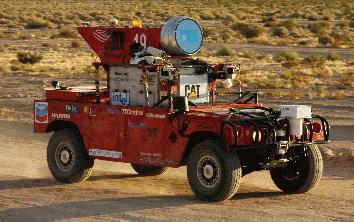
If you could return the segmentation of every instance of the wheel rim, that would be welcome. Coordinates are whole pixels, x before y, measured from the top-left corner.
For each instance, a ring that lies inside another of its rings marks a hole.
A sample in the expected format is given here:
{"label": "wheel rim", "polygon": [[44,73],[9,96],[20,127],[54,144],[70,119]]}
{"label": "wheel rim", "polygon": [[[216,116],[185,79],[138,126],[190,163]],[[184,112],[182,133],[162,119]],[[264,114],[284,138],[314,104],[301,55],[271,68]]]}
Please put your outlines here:
{"label": "wheel rim", "polygon": [[67,171],[71,169],[74,163],[74,152],[73,147],[66,143],[62,143],[58,145],[58,146],[55,153],[55,160],[57,165],[59,169],[63,171]]}
{"label": "wheel rim", "polygon": [[304,151],[303,156],[298,156],[289,162],[288,164],[283,170],[282,176],[287,180],[290,181],[295,181],[299,179],[300,179],[300,177],[307,174],[309,166],[309,159],[307,154],[307,150],[305,147]]}
{"label": "wheel rim", "polygon": [[197,167],[197,173],[199,182],[205,187],[212,187],[216,185],[220,177],[220,168],[219,164],[217,160],[210,156],[203,156],[199,161]]}

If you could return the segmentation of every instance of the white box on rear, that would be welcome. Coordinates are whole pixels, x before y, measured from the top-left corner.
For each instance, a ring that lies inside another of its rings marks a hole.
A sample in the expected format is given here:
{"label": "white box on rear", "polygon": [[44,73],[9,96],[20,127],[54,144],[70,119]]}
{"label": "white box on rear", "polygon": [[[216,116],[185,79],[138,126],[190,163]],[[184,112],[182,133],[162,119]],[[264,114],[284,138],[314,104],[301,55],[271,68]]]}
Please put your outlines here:
{"label": "white box on rear", "polygon": [[311,118],[312,113],[311,110],[311,106],[305,105],[280,105],[281,117],[285,118],[300,119],[307,118]]}

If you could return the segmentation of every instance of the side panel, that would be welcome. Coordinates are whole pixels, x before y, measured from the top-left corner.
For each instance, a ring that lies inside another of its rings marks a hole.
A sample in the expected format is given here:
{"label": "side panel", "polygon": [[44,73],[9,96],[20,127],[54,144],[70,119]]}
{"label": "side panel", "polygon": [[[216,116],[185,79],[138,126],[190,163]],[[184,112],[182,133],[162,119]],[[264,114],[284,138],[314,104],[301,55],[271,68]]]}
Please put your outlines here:
{"label": "side panel", "polygon": [[183,152],[176,152],[176,150],[180,150],[185,148],[187,142],[185,138],[179,136],[176,130],[168,120],[168,114],[166,109],[124,106],[94,105],[89,106],[89,113],[84,115],[86,115],[83,127],[85,129],[85,143],[89,153],[93,158],[122,162],[133,163],[137,163],[149,165],[161,165],[174,167],[178,167]]}
{"label": "side panel", "polygon": [[85,114],[84,123],[83,127],[85,128],[86,134],[84,139],[89,155],[100,158],[105,159],[111,159],[116,161],[120,161],[123,157],[122,152],[122,147],[121,145],[122,141],[121,134],[118,132],[123,132],[124,126],[124,121],[112,110],[108,113],[106,105],[90,105],[86,107],[87,113]]}

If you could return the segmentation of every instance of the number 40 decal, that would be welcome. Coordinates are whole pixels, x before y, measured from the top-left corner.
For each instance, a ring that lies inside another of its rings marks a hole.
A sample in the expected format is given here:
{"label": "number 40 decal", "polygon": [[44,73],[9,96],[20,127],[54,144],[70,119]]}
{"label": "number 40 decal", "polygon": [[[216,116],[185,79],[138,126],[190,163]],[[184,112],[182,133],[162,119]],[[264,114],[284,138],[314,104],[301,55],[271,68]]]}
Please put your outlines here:
{"label": "number 40 decal", "polygon": [[139,34],[136,34],[134,38],[134,42],[136,43],[140,43],[141,46],[145,49],[146,49],[146,36],[145,34],[141,34],[139,37]]}

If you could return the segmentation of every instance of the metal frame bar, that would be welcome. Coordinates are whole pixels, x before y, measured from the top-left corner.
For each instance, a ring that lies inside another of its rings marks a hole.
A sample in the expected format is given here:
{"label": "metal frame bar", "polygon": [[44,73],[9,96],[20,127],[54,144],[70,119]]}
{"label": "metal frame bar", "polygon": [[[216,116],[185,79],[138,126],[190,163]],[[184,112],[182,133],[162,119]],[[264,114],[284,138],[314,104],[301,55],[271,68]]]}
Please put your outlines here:
{"label": "metal frame bar", "polygon": [[[257,104],[258,104],[258,102],[259,92],[255,92],[248,91],[244,92],[235,92],[232,94],[238,94],[240,97],[234,100],[233,103],[239,104],[243,104],[247,103],[253,99],[254,99],[254,103]],[[244,100],[243,99],[248,97],[249,95],[250,97],[248,99]]]}
{"label": "metal frame bar", "polygon": [[[231,126],[234,136],[235,145],[231,145],[231,147],[241,149],[247,149],[258,148],[260,147],[259,140],[260,132],[260,128],[266,128],[266,143],[261,146],[265,148],[268,147],[276,147],[276,129],[280,127],[275,120],[279,117],[279,113],[270,108],[265,108],[253,107],[249,109],[259,109],[270,112],[270,115],[265,114],[265,112],[261,113],[264,115],[258,117],[256,113],[238,112],[231,107],[230,112],[228,119],[223,122],[221,126],[221,133],[222,139],[224,134],[224,127],[227,125]],[[306,132],[304,133],[300,142],[292,142],[290,145],[292,146],[310,144],[321,144],[328,143],[330,127],[327,120],[322,117],[317,115],[313,115],[312,118],[315,119],[319,119],[321,122],[324,135],[324,140],[320,141],[313,141],[313,137],[314,133],[313,128],[313,123],[308,119],[304,119],[304,132],[310,131],[309,139]],[[236,126],[238,125],[251,125],[254,129],[256,133],[256,137],[253,142],[253,145],[249,146],[242,146],[238,145],[238,132]],[[236,115],[234,114],[246,116],[247,118],[231,121],[229,120],[231,116]],[[286,137],[287,141],[290,141],[289,129],[289,122],[287,119],[283,119],[287,122]],[[273,140],[271,141],[268,137],[271,133]]]}

